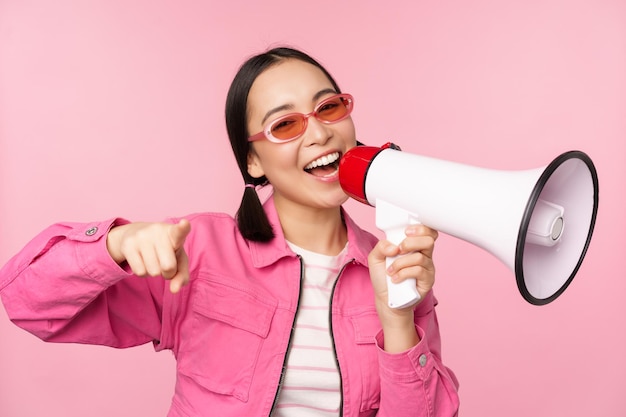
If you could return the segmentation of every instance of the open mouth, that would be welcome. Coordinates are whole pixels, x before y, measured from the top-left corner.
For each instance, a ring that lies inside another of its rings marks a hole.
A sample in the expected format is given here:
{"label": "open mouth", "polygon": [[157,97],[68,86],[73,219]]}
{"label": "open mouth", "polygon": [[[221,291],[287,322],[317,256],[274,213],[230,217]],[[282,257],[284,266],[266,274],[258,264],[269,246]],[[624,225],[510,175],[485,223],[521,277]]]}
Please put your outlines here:
{"label": "open mouth", "polygon": [[323,156],[311,162],[306,166],[304,168],[305,171],[315,176],[320,177],[327,177],[335,174],[338,169],[340,157],[340,152],[335,152],[330,154]]}

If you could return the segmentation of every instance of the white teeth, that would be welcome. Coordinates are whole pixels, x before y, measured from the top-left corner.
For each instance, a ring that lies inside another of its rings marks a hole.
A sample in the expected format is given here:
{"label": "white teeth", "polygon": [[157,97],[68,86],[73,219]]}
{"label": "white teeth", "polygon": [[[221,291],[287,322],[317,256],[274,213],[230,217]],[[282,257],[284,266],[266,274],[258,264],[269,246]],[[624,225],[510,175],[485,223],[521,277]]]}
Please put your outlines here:
{"label": "white teeth", "polygon": [[313,161],[306,166],[305,167],[306,171],[320,166],[323,166],[331,164],[335,162],[339,159],[339,152],[336,152],[331,154],[323,156]]}

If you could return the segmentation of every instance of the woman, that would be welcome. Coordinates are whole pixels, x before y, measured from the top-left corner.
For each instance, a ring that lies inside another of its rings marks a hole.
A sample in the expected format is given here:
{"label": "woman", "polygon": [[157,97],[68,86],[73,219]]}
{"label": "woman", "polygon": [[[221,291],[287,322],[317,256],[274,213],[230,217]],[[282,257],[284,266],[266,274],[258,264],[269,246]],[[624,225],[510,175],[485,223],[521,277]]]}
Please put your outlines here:
{"label": "woman", "polygon": [[[92,224],[56,224],[39,234],[0,271],[0,293],[11,320],[45,340],[126,347],[153,342],[156,350],[171,349],[177,358],[177,384],[169,416],[452,416],[458,412],[457,384],[453,374],[441,362],[439,333],[432,290],[435,275],[432,255],[438,232],[423,226],[410,226],[405,240],[397,247],[358,228],[341,206],[347,199],[338,182],[337,169],[339,157],[356,144],[355,128],[350,116],[355,100],[342,92],[328,72],[308,55],[290,48],[277,48],[251,58],[242,65],[229,90],[226,107],[226,121],[231,144],[246,184],[243,201],[235,219],[221,213],[200,213],[162,223],[131,223],[120,218]],[[422,299],[417,306],[394,310],[387,306],[386,273],[398,281],[414,277]],[[272,195],[262,206],[254,188],[266,184],[272,185]],[[387,270],[384,258],[401,254]]]}

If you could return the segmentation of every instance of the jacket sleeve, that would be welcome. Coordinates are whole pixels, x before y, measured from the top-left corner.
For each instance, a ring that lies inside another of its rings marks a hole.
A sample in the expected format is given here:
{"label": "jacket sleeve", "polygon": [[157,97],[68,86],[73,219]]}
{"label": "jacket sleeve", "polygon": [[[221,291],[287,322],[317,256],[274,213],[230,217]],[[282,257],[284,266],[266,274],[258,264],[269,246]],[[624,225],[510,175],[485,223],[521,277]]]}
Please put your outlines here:
{"label": "jacket sleeve", "polygon": [[31,241],[0,270],[0,296],[10,319],[17,325],[46,341],[97,344],[118,347],[128,347],[158,340],[161,333],[161,314],[164,284],[161,278],[140,278],[123,269],[111,259],[106,248],[106,235],[112,226],[127,223],[123,220],[117,219],[98,223],[60,223],[47,228]]}
{"label": "jacket sleeve", "polygon": [[381,383],[381,399],[378,417],[448,417],[457,416],[459,407],[458,382],[453,372],[443,365],[441,357],[441,345],[439,329],[435,310],[436,300],[432,292],[419,304],[415,311],[415,321],[420,341],[415,347],[405,352],[397,354],[390,354],[384,351],[382,331],[376,337],[376,341],[379,348],[379,359]]}

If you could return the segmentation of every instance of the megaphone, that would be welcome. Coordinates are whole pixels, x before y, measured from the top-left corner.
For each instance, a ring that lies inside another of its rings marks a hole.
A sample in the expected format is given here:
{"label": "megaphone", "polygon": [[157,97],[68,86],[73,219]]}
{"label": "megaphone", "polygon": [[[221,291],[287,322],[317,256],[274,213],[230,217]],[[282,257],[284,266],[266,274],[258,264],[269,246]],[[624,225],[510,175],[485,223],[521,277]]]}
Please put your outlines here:
{"label": "megaphone", "polygon": [[[394,144],[388,143],[381,147],[356,146],[343,155],[339,167],[339,181],[344,191],[351,197],[375,208],[376,225],[392,243],[398,244],[405,237],[404,230],[410,223],[420,223],[466,241],[484,249],[497,257],[515,273],[518,289],[525,300],[534,305],[542,305],[552,302],[567,288],[578,271],[588,248],[596,220],[598,204],[598,181],[596,169],[590,157],[581,151],[568,151],[558,156],[545,167],[519,171],[501,171],[472,166],[403,152]],[[407,307],[417,302],[419,298],[414,279],[393,285],[388,277],[389,306],[393,308]],[[394,260],[387,259],[388,265]]]}

